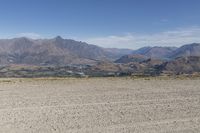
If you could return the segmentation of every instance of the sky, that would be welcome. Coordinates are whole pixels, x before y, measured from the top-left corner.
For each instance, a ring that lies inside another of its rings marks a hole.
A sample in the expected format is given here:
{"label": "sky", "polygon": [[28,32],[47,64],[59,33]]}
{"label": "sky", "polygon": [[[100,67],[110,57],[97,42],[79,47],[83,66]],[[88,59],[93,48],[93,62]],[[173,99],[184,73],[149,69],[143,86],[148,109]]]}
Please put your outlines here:
{"label": "sky", "polygon": [[28,37],[36,39],[41,38],[52,38],[59,35],[67,39],[73,39],[105,47],[126,48],[135,49],[146,46],[179,46],[195,42],[200,43],[200,0],[0,0],[0,38]]}

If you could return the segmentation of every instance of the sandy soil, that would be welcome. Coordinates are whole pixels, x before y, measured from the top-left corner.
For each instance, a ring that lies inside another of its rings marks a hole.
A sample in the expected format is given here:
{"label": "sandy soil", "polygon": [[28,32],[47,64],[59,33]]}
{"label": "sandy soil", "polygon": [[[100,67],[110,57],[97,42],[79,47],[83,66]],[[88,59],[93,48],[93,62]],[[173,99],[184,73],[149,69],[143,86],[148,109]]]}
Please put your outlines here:
{"label": "sandy soil", "polygon": [[200,80],[154,80],[156,79],[148,80],[140,79],[134,80],[127,78],[93,78],[91,79],[0,79],[0,132],[3,133],[39,133],[49,133],[53,132],[58,133],[128,133],[200,133]]}

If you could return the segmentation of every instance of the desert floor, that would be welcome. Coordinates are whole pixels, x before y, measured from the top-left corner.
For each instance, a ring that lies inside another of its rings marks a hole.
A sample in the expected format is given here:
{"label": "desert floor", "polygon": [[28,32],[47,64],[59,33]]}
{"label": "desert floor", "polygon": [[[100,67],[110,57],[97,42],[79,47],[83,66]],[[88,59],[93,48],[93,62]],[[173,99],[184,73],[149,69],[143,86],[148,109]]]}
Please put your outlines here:
{"label": "desert floor", "polygon": [[147,80],[143,79],[119,78],[87,78],[79,79],[71,78],[61,79],[47,78],[49,79],[42,78],[38,79],[0,79],[0,133],[27,133],[31,132],[36,133],[40,132],[49,133],[53,132],[62,133],[135,133],[200,133],[200,79],[188,79],[169,79],[165,80],[153,79]]}

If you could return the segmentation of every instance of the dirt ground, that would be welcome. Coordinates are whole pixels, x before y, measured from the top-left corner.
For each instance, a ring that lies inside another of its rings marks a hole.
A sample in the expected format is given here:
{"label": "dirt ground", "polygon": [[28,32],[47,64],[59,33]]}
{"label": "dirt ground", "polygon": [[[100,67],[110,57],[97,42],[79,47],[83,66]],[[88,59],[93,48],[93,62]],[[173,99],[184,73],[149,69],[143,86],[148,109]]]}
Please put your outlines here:
{"label": "dirt ground", "polygon": [[0,133],[49,133],[53,132],[58,133],[200,133],[200,80],[181,79],[171,79],[163,80],[155,79],[147,80],[143,79],[117,78],[91,78],[77,79],[73,78],[61,79],[55,79],[51,78],[47,79],[42,78],[40,79],[0,79]]}

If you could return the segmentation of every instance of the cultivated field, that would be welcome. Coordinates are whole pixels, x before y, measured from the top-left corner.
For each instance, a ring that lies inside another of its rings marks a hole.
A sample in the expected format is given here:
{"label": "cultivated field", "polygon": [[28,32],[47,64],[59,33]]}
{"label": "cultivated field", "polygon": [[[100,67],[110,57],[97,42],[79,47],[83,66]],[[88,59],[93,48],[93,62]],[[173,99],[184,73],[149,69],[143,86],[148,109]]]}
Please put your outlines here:
{"label": "cultivated field", "polygon": [[0,79],[0,133],[27,133],[31,132],[36,133],[40,132],[49,133],[53,132],[62,133],[145,133],[200,133],[200,80],[181,79],[171,79],[163,80],[155,79],[147,80],[143,79],[117,78],[110,78],[60,79],[50,79]]}

